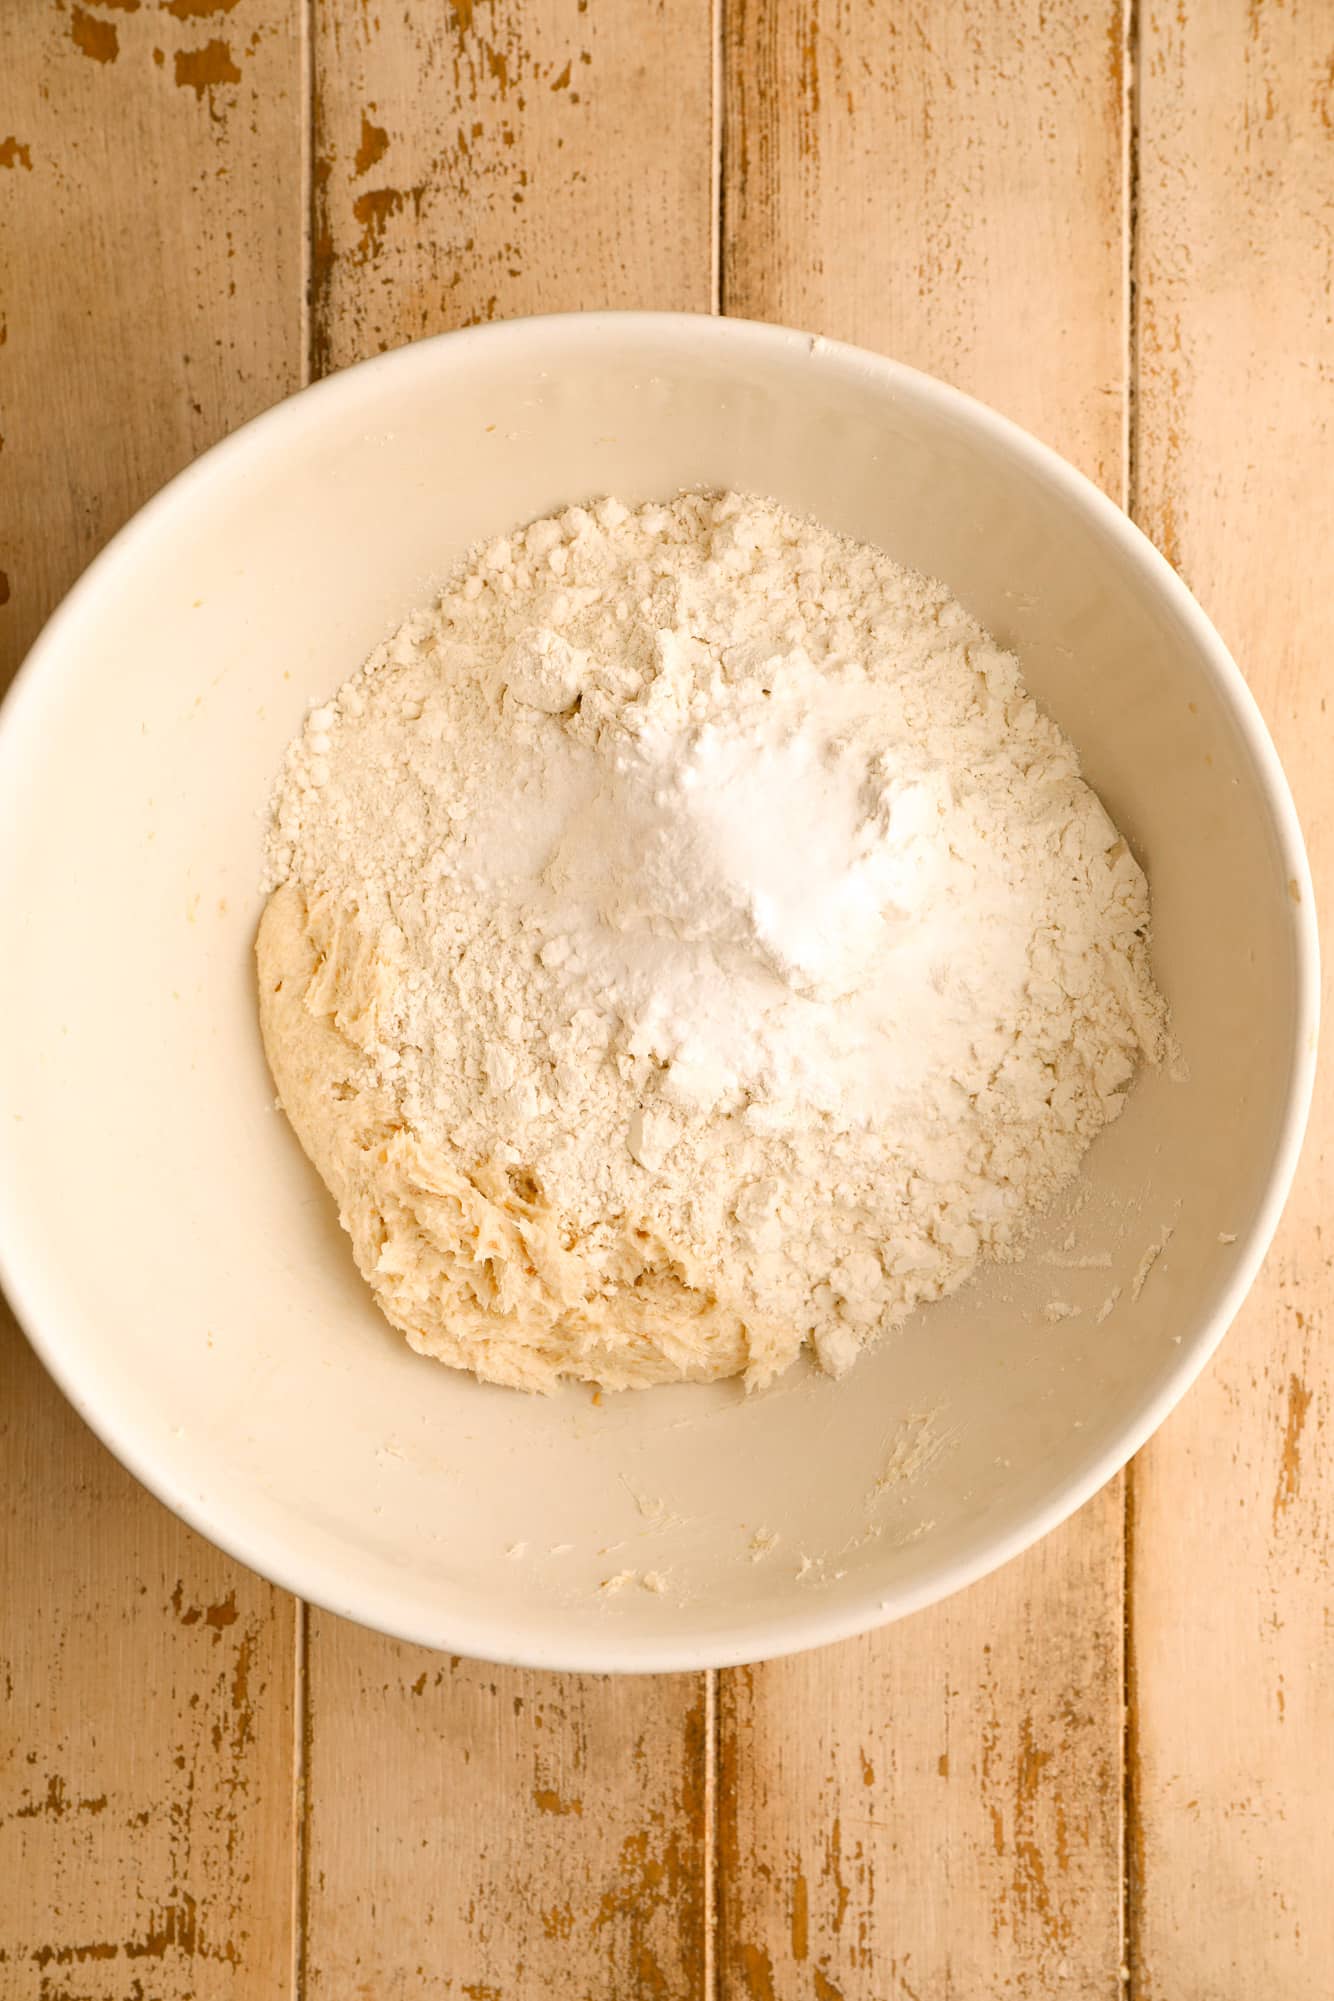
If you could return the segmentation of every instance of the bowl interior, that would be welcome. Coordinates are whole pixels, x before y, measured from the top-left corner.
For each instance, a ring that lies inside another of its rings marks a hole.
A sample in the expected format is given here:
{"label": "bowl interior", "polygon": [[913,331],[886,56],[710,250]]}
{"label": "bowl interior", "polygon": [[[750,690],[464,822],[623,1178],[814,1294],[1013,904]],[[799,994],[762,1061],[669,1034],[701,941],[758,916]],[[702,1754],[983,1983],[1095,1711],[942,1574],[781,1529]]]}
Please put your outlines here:
{"label": "bowl interior", "polygon": [[[1275,1219],[1314,1056],[1306,867],[1271,750],[1205,623],[1159,562],[1067,470],[999,421],[920,377],[801,336],[705,321],[592,316],[510,326],[424,344],[340,377],[260,420],[169,488],[97,563],[41,641],[2,732],[0,933],[10,942],[0,1069],[8,1142],[0,1169],[0,1241],[15,1302],[61,1382],[114,1448],[175,1508],[256,1566],[331,1607],[430,1643],[504,1659],[608,1668],[736,1661],[854,1630],[943,1593],[1052,1524],[1122,1460],[1195,1372],[1248,1281]],[[1157,966],[1189,1076],[1145,1078],[1026,1260],[919,1314],[838,1384],[806,1370],[753,1399],[728,1386],[533,1400],[475,1383],[410,1353],[372,1308],[324,1192],[274,1105],[256,1028],[251,973],[263,815],[281,752],[310,701],[331,691],[476,537],[604,490],[635,500],[703,483],[768,493],[943,579],[1021,659],[1031,689],[1076,740],[1088,775],[1151,873]]]}

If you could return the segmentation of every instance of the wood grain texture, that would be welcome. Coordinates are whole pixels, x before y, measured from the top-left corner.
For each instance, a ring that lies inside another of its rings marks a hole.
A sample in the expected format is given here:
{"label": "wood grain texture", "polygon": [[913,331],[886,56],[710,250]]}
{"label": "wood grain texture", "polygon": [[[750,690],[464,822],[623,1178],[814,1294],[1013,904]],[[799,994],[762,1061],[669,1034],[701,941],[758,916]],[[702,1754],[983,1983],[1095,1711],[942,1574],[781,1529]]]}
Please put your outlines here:
{"label": "wood grain texture", "polygon": [[727,312],[799,326],[866,345],[937,374],[1005,411],[1069,457],[1119,499],[1123,493],[1127,284],[1125,151],[1128,72],[1123,0],[1079,0],[1054,8],[1038,0],[974,0],[938,7],[885,0],[728,0],[725,60],[723,303]]}
{"label": "wood grain texture", "polygon": [[638,1682],[508,1671],[357,1635],[324,1615],[312,1615],[307,1993],[316,2001],[364,1994],[375,2001],[462,1996],[478,2001],[547,2001],[557,1995],[683,2001],[703,1990],[706,1703],[702,1676]]}
{"label": "wood grain texture", "polygon": [[70,0],[10,0],[0,11],[0,428],[0,655],[7,680],[45,616],[99,547],[155,489],[217,438],[301,383],[303,363],[298,310],[303,255],[300,0],[234,0],[225,13],[183,0],[152,8]]}
{"label": "wood grain texture", "polygon": [[1121,1506],[1114,1486],[1044,1545],[1042,1559],[1012,1563],[999,1576],[887,1633],[721,1677],[719,1950],[723,1995],[758,2001],[809,1994],[819,2001],[943,2001],[995,1994],[1100,1996],[1118,1993],[1121,1753],[1117,1694],[1120,1678]]}
{"label": "wood grain texture", "polygon": [[[471,1996],[473,2001],[625,2001],[630,1995],[687,2001],[705,1981],[706,1689],[703,1677],[651,1681],[546,1676],[446,1661],[312,1613],[309,1650],[305,1984],[311,1996]],[[712,285],[712,45],[708,0],[609,6],[596,0],[539,0],[520,9],[461,0],[437,9],[389,10],[350,0],[316,0],[314,343],[317,371],[452,326],[516,313],[604,305],[708,309]]]}
{"label": "wood grain texture", "polygon": [[292,1602],[180,1525],[117,1466],[47,1380],[4,1308],[0,1305],[0,1577],[0,1994],[15,2001],[185,2001],[275,2001],[288,1995],[292,1957]]}
{"label": "wood grain texture", "polygon": [[[1334,1425],[1334,1363],[1327,1333],[1334,1251],[1334,1091],[1326,1068],[1298,1184],[1265,1272],[1207,1377],[1135,1465],[1132,1545],[1132,1990],[1139,2001],[1218,2001],[1241,1994],[1324,2001],[1334,1976],[1329,1803],[1334,1794]],[[1267,715],[1297,797],[1330,935],[1334,832],[1329,786],[1329,467],[1334,454],[1334,14],[1322,5],[1188,3],[1149,11],[1143,24],[1140,126],[1138,513],[1219,623]]]}
{"label": "wood grain texture", "polygon": [[[135,1486],[73,1415],[0,1308],[0,1993],[20,2001],[125,2001],[128,1996],[238,2001],[288,1994],[292,1953],[292,1604],[193,1535]],[[108,534],[167,477],[216,436],[296,384],[302,367],[296,320],[301,265],[299,52],[286,0],[246,0],[217,23],[184,6],[149,9],[19,1],[0,10],[0,650],[6,680],[47,611]]]}
{"label": "wood grain texture", "polygon": [[315,275],[317,372],[427,333],[501,317],[599,307],[710,308],[713,222],[710,0],[534,0],[520,8],[492,0],[449,0],[428,8],[384,8],[353,0],[315,0]]}
{"label": "wood grain texture", "polygon": [[[819,2001],[1121,1993],[1123,1502],[1119,1481],[1056,1536],[959,1600],[864,1642],[721,1679],[719,1968],[728,2001],[811,1995]],[[822,0],[733,0],[727,11],[723,296],[729,310],[849,337],[954,379],[1047,437],[1119,496],[1125,480],[1126,294],[1126,52],[1119,5],[1046,10],[1033,0],[933,9]]]}

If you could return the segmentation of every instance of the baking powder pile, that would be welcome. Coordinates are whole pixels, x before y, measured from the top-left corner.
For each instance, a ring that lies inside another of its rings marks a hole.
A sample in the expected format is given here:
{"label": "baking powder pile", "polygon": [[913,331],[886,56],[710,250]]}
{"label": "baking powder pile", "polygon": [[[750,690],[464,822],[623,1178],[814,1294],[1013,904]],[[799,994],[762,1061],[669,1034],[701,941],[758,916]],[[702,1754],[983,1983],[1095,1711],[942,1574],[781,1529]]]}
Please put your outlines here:
{"label": "baking powder pile", "polygon": [[1122,1099],[1138,1060],[1162,1056],[1165,1012],[1148,968],[1146,879],[1079,771],[1073,746],[1027,695],[1017,668],[942,587],[762,500],[688,492],[668,505],[575,507],[471,553],[433,610],[417,613],[307,725],[287,754],[269,840],[271,898],[260,935],[262,1025],[284,1107],[332,1191],[379,1304],[415,1347],[498,1382],[544,1388],[569,1375],[613,1386],[741,1374],[763,1384],[810,1344],[826,1370],[842,1372],[869,1339],[963,1282],[983,1255],[1009,1256]]}

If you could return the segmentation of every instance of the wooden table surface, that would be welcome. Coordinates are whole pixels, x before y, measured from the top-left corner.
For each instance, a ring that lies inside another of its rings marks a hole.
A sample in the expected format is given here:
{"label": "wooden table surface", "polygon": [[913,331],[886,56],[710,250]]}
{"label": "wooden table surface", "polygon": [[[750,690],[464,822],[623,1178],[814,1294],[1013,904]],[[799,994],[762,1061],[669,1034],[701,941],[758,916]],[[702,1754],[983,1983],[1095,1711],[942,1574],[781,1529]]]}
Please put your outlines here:
{"label": "wooden table surface", "polygon": [[[634,1681],[505,1671],[393,1643],[301,1605],[215,1552],[140,1491],[75,1419],[7,1321],[0,1348],[0,1996],[43,2001],[447,1997],[452,2001],[864,2001],[1031,1996],[1283,2001],[1334,1994],[1334,1475],[1330,1343],[1334,1104],[1323,1089],[1296,1193],[1264,1275],[1214,1367],[1130,1470],[1031,1554],[948,1604],[862,1642],[739,1672]],[[85,562],[138,504],[206,445],[313,376],[434,330],[543,309],[650,306],[766,317],[871,345],[973,390],[1053,443],[1134,512],[1220,623],[1279,739],[1320,875],[1334,860],[1329,770],[1331,458],[1334,453],[1334,7],[1329,0],[163,0],[3,0],[0,29],[0,644],[11,667]]]}

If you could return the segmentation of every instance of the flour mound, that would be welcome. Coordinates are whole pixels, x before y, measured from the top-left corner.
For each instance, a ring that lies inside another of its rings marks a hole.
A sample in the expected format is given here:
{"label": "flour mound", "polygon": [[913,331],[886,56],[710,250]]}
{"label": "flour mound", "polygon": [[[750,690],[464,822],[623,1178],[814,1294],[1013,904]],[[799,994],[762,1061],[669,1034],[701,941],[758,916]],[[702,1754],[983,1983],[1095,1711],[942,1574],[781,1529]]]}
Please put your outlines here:
{"label": "flour mound", "polygon": [[379,1304],[415,1347],[497,1382],[544,1389],[569,1376],[613,1386],[732,1375],[766,1383],[808,1344],[834,1374],[920,1303],[954,1290],[985,1256],[1011,1257],[1101,1127],[1117,1114],[1138,1061],[1162,1057],[1165,1012],[1148,970],[1146,879],[1079,771],[1072,745],[1026,694],[1017,667],[940,586],[762,500],[688,493],[669,505],[577,507],[471,552],[434,609],[415,614],[308,723],[287,754],[269,837],[270,902],[258,938],[262,1028],[283,1105],[330,1189]]}

